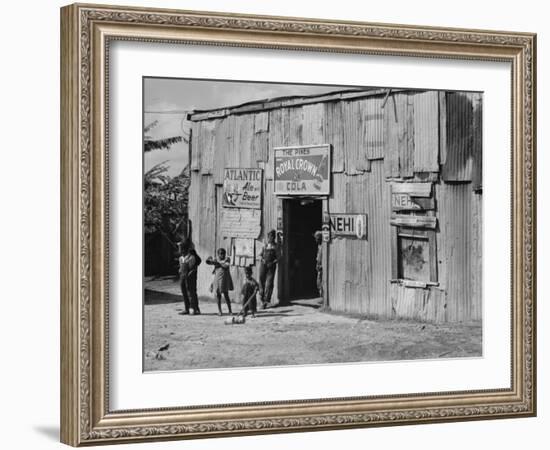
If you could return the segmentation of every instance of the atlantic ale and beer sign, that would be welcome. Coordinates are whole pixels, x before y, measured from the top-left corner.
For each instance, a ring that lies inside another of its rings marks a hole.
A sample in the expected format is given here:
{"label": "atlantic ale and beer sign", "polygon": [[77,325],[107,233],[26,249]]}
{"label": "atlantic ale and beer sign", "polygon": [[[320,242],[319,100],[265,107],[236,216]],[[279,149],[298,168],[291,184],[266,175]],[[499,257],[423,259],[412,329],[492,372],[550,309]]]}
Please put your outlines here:
{"label": "atlantic ale and beer sign", "polygon": [[274,148],[274,193],[277,195],[303,195],[307,196],[330,195],[330,164],[331,160],[330,149],[330,145],[326,145],[286,147]]}
{"label": "atlantic ale and beer sign", "polygon": [[262,169],[254,168],[227,168],[224,170],[223,193],[223,207],[230,208],[238,208],[261,209],[262,183]]}

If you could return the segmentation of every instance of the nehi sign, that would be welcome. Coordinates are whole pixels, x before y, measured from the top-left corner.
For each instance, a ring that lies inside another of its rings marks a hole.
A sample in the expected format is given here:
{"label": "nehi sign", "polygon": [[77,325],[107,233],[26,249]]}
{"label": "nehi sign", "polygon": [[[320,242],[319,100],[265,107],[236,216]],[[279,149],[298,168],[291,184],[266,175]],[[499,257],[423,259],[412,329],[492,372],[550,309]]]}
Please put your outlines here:
{"label": "nehi sign", "polygon": [[367,239],[367,214],[330,214],[330,228],[332,237],[337,238],[349,238],[365,240]]}

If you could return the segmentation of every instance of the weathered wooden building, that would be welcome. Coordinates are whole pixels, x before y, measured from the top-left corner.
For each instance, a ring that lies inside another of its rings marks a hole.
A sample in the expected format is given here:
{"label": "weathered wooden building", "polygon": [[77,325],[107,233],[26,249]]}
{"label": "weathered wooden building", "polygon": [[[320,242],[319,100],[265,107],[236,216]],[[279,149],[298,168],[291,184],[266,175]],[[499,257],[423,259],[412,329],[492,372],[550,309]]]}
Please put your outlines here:
{"label": "weathered wooden building", "polygon": [[[258,253],[268,231],[274,229],[280,231],[282,252],[275,295],[280,303],[316,295],[315,278],[316,246],[312,234],[323,229],[324,301],[330,309],[383,318],[407,318],[441,322],[480,320],[482,315],[482,188],[481,93],[372,89],[346,91],[308,97],[291,97],[255,102],[208,111],[196,111],[188,116],[192,122],[190,207],[189,216],[193,223],[193,239],[200,256],[214,255],[216,247],[224,247],[232,253],[234,282],[239,286],[243,277],[241,266],[257,262]],[[199,272],[199,295],[210,295],[211,266],[201,265]],[[239,197],[251,199],[247,205],[239,203]],[[254,171],[232,171],[227,169],[262,169]]]}

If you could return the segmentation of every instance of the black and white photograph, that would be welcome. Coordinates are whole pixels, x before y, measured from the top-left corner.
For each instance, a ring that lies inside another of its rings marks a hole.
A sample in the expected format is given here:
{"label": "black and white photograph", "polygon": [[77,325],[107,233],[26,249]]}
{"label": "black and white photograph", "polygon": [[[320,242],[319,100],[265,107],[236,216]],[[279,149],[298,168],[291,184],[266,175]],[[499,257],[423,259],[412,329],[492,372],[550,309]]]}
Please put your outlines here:
{"label": "black and white photograph", "polygon": [[306,85],[258,82],[144,77],[143,90],[143,371],[197,370],[483,357],[483,262],[482,92],[429,90],[404,87]]}

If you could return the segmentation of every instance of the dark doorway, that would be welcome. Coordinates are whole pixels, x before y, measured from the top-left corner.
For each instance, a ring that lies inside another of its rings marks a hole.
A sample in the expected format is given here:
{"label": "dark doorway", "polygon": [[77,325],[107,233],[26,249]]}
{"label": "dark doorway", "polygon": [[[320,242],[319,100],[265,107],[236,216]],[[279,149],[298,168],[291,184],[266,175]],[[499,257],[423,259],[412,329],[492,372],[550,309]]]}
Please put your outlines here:
{"label": "dark doorway", "polygon": [[288,300],[292,300],[318,297],[319,295],[316,284],[316,265],[317,247],[314,237],[315,231],[321,230],[322,218],[322,200],[310,199],[290,199],[285,201],[284,209],[285,235],[285,257],[286,275],[285,280],[288,284],[286,292]]}

